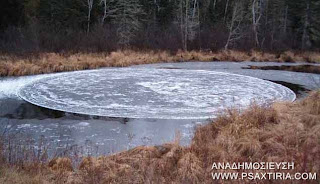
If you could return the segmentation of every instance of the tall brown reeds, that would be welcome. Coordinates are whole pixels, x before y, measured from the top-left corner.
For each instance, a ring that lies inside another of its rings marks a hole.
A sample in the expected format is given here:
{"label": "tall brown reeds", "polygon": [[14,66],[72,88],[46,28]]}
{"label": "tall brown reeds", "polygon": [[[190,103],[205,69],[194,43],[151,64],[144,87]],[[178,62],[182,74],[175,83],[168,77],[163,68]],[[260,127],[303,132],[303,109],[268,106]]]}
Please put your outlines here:
{"label": "tall brown reeds", "polygon": [[68,71],[94,69],[104,67],[122,67],[134,65],[167,62],[207,61],[247,61],[294,62],[320,62],[320,54],[316,52],[297,53],[289,51],[280,54],[272,53],[266,53],[254,50],[247,52],[230,50],[228,51],[223,50],[215,52],[207,51],[208,52],[200,51],[179,51],[172,53],[165,51],[144,51],[122,50],[108,53],[76,53],[72,54],[44,53],[38,54],[34,56],[22,57],[4,55],[0,56],[0,76],[15,76],[30,75]]}

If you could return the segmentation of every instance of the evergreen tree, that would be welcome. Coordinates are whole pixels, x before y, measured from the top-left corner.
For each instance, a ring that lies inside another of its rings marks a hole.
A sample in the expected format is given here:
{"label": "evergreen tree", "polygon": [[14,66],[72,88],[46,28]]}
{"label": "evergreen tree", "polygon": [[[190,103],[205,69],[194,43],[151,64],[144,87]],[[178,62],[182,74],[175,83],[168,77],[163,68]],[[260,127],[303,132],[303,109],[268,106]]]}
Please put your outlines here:
{"label": "evergreen tree", "polygon": [[144,13],[142,7],[139,2],[138,0],[118,0],[116,4],[116,10],[114,18],[114,22],[117,26],[117,30],[118,38],[119,38],[118,43],[123,46],[129,46],[132,39],[140,29],[142,26],[142,16]]}

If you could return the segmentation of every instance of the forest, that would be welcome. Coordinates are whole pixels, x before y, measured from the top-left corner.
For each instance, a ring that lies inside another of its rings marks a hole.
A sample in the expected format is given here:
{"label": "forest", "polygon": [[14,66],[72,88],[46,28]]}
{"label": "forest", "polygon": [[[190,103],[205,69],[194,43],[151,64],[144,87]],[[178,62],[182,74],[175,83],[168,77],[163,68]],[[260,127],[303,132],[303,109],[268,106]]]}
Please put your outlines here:
{"label": "forest", "polygon": [[146,50],[164,50],[172,52],[179,50],[191,50],[214,51],[225,49],[232,49],[246,51],[253,49],[265,51],[307,50],[318,50],[320,45],[320,0],[186,0],[49,0],[1,0],[0,5],[0,52],[8,53],[67,52],[109,52],[121,49]]}
{"label": "forest", "polygon": [[[180,183],[320,183],[320,0],[0,0],[0,184],[31,184]],[[294,163],[294,169],[229,169],[221,170],[213,168],[214,163],[253,163],[268,164]],[[247,174],[276,174],[277,178],[261,179],[213,179],[215,173]],[[283,178],[298,174],[309,174],[309,178]],[[210,114],[197,119],[192,115],[198,112]],[[97,114],[108,110],[110,114]],[[168,112],[168,117],[158,116]]]}

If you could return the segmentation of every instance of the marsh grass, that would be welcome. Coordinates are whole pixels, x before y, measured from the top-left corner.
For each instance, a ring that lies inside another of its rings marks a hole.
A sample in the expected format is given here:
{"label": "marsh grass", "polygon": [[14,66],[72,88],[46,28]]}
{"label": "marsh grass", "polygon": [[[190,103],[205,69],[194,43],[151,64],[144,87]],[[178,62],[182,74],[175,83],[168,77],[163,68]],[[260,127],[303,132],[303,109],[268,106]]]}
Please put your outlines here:
{"label": "marsh grass", "polygon": [[[186,147],[179,145],[179,133],[177,139],[171,143],[155,146],[141,146],[122,152],[113,155],[96,157],[84,157],[77,167],[72,164],[72,158],[64,157],[55,158],[46,162],[27,165],[23,168],[13,165],[9,167],[1,167],[0,183],[26,183],[64,183],[76,184],[89,183],[212,183],[211,170],[213,162],[295,162],[294,170],[286,170],[285,172],[293,173],[298,172],[310,172],[320,174],[320,91],[312,93],[305,99],[292,103],[278,103],[268,106],[260,106],[253,104],[247,109],[241,112],[237,109],[228,109],[209,124],[197,127],[191,145]],[[226,180],[216,182],[225,183],[239,183],[239,181]],[[258,183],[274,183],[274,180],[262,180]],[[302,181],[287,181],[281,180],[282,183],[299,183]],[[223,172],[241,172],[237,170],[233,171],[226,170]],[[305,181],[309,183],[316,183],[319,181]],[[244,179],[243,183],[251,183]]]}
{"label": "marsh grass", "polygon": [[270,70],[276,70],[291,71],[296,72],[311,73],[320,74],[320,66],[312,65],[288,65],[284,65],[280,66],[254,66],[244,67],[244,69],[253,69]]}
{"label": "marsh grass", "polygon": [[289,51],[281,53],[269,53],[251,50],[253,51],[246,52],[231,50],[226,51],[224,50],[215,52],[207,51],[190,51],[188,52],[180,51],[173,53],[166,51],[144,51],[124,50],[120,50],[109,53],[66,53],[62,54],[54,53],[40,53],[24,56],[0,55],[0,76],[14,76],[31,75],[47,73],[93,69],[104,67],[122,67],[134,65],[167,62],[205,61],[242,61],[289,62],[320,62],[320,54],[317,52],[297,52]]}

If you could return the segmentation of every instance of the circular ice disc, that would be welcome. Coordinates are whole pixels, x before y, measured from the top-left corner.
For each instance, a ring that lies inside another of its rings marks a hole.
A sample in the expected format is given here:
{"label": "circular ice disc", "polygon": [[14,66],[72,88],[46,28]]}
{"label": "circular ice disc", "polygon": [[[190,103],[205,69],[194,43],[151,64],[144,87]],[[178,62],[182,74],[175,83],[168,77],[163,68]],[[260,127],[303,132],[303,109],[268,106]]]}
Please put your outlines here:
{"label": "circular ice disc", "polygon": [[142,118],[173,119],[201,119],[214,117],[221,109],[233,107],[243,107],[247,106],[254,101],[259,104],[271,102],[275,100],[286,101],[293,101],[296,97],[294,93],[289,89],[283,86],[267,81],[251,77],[233,74],[209,71],[195,70],[151,69],[119,68],[113,68],[109,69],[104,69],[65,73],[38,80],[21,88],[18,95],[25,100],[33,104],[51,109],[74,113],[113,117]]}

